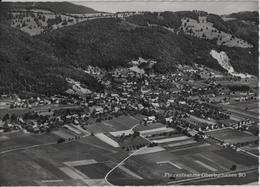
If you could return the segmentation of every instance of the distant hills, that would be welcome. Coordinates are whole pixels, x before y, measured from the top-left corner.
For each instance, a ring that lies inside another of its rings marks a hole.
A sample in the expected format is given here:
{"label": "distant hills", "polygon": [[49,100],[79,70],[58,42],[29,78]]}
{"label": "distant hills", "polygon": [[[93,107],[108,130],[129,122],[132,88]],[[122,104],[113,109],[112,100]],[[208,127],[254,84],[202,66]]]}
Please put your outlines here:
{"label": "distant hills", "polygon": [[67,2],[14,2],[5,2],[0,4],[2,5],[1,6],[9,11],[14,10],[25,10],[38,9],[50,11],[56,13],[65,14],[63,13],[76,14],[81,14],[94,13],[98,13],[94,9],[79,5]]}
{"label": "distant hills", "polygon": [[260,23],[259,22],[259,18],[258,20],[259,14],[260,13],[253,11],[254,12],[247,11],[243,11],[245,12],[240,12],[234,13],[224,16],[225,17],[234,18],[234,20],[244,21],[248,21],[253,22],[256,24]]}
{"label": "distant hills", "polygon": [[199,63],[218,70],[225,71],[218,61],[211,56],[211,51],[223,51],[229,59],[230,63],[237,72],[258,75],[258,31],[257,12],[249,12],[220,16],[200,11],[190,11],[153,13],[149,12],[133,13],[119,13],[115,14],[99,13],[92,9],[64,2],[56,3],[13,3],[10,9],[10,4],[0,3],[0,9],[6,11],[1,13],[0,50],[0,93],[18,93],[25,92],[47,94],[64,93],[70,86],[66,80],[68,78],[81,82],[91,90],[103,89],[96,79],[82,71],[89,65],[109,69],[121,66],[127,66],[128,62],[139,57],[158,61],[154,67],[155,72],[165,73],[174,70],[177,64],[190,64]]}
{"label": "distant hills", "polygon": [[[146,58],[151,58],[160,62],[155,67],[158,71],[162,71],[171,67],[179,63],[191,64],[196,63],[202,63],[208,66],[221,69],[217,61],[209,54],[212,49],[219,51],[225,51],[231,59],[231,63],[237,71],[257,74],[258,58],[257,42],[249,43],[247,34],[240,33],[244,40],[238,37],[232,30],[228,22],[225,22],[218,16],[221,21],[214,18],[214,23],[207,21],[204,23],[197,22],[201,14],[207,14],[200,12],[166,12],[162,13],[146,13],[138,15],[128,16],[122,19],[118,18],[107,18],[88,21],[71,26],[62,28],[39,36],[40,39],[48,43],[52,43],[54,49],[57,56],[67,63],[82,66],[88,64],[97,65],[108,68],[110,67],[123,66],[129,61],[140,56]],[[186,29],[183,29],[182,24],[183,17],[190,22],[194,19],[193,24],[186,25]],[[192,30],[192,34],[187,31],[187,28]],[[218,42],[218,37],[223,39],[219,43]],[[252,33],[251,37],[255,37]]]}
{"label": "distant hills", "polygon": [[0,6],[1,13],[0,14],[0,19],[8,24],[13,27],[21,30],[31,35],[37,35],[45,32],[49,32],[56,29],[66,26],[75,24],[80,22],[99,17],[102,17],[103,15],[107,15],[107,13],[102,13],[86,7],[66,2],[19,2],[15,3],[11,2],[7,2],[5,3],[1,3]]}

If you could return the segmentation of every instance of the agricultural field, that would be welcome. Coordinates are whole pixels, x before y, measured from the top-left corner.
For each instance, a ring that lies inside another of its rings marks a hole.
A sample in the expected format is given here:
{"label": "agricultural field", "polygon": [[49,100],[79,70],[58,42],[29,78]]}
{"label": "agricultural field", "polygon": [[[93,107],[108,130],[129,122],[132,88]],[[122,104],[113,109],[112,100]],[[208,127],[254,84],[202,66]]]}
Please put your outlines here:
{"label": "agricultural field", "polygon": [[[0,155],[1,168],[0,175],[0,185],[6,184],[11,185],[49,185],[49,183],[53,185],[69,185],[73,184],[84,185],[88,184],[84,177],[82,178],[75,174],[75,170],[71,171],[71,169],[66,163],[71,162],[94,159],[98,162],[110,162],[109,168],[115,166],[117,162],[128,155],[121,150],[122,149],[107,148],[107,145],[93,136],[86,137],[79,140],[60,144],[56,144],[58,137],[52,134],[38,136],[37,140],[31,136],[17,135],[17,137],[12,137],[12,141],[8,141],[8,144],[1,140],[1,150],[7,150],[11,143],[16,144],[17,150],[5,153],[2,151]],[[51,141],[52,139],[56,141],[53,143],[46,144],[47,140]],[[12,161],[16,161],[15,165]],[[71,176],[67,174],[72,173]],[[32,146],[34,145],[40,145],[38,146]],[[70,169],[63,169],[65,168],[70,168]],[[18,149],[23,148],[25,149]]]}
{"label": "agricultural field", "polygon": [[[68,133],[67,129],[59,130],[48,134],[36,135],[25,135],[21,133],[13,133],[7,134],[0,140],[1,150],[8,150],[8,146],[26,147],[23,149],[19,149],[6,153],[0,154],[1,169],[0,174],[0,184],[16,185],[20,184],[27,185],[106,185],[112,184],[117,185],[145,185],[164,184],[175,181],[190,179],[190,177],[180,175],[184,174],[194,175],[205,172],[208,173],[214,173],[229,172],[232,166],[236,164],[237,170],[242,170],[246,168],[253,168],[258,166],[258,162],[256,158],[218,146],[196,141],[189,137],[178,134],[174,134],[170,137],[162,137],[158,137],[157,141],[164,141],[157,146],[151,147],[144,147],[139,150],[134,150],[126,151],[119,147],[110,146],[104,141],[95,136],[91,136],[83,137],[75,141],[57,144],[57,139],[63,136],[63,133]],[[126,145],[130,144],[144,142],[149,140],[139,136],[134,140],[128,139]],[[134,154],[111,172],[106,178],[107,173],[130,154]],[[103,134],[114,140],[118,138],[108,133]],[[177,177],[171,178],[174,173]],[[13,166],[13,160],[17,161]],[[155,141],[155,139],[149,141]]]}
{"label": "agricultural field", "polygon": [[253,100],[253,101],[238,102],[234,102],[234,103],[228,105],[228,106],[233,107],[239,109],[241,109],[246,110],[244,109],[250,110],[255,109],[259,107],[258,105],[258,101]]}
{"label": "agricultural field", "polygon": [[63,128],[60,128],[56,130],[53,130],[51,133],[61,138],[67,139],[72,138],[74,138],[76,134],[72,134],[74,133],[72,132],[67,129]]}
{"label": "agricultural field", "polygon": [[119,116],[118,118],[114,118],[111,120],[106,120],[101,122],[97,122],[89,125],[88,124],[87,129],[89,132],[98,133],[102,133],[120,131],[131,129],[134,126],[139,123],[139,120],[136,118],[132,116]]}
{"label": "agricultural field", "polygon": [[[157,168],[156,169],[161,178],[163,178],[163,174],[172,173],[176,174],[178,173],[195,174],[193,175],[199,174],[204,172],[209,173],[215,173],[226,172],[230,171],[231,165],[236,165],[238,169],[244,169],[250,167],[258,167],[258,163],[257,159],[244,154],[229,150],[224,149],[218,146],[206,144],[197,144],[197,146],[194,145],[189,147],[176,149],[170,149],[162,150],[158,152],[144,154],[135,156],[137,158],[143,160],[146,164],[151,166],[155,164],[155,163],[161,167]],[[181,180],[186,178],[176,178],[175,181]]]}
{"label": "agricultural field", "polygon": [[234,144],[238,143],[253,142],[258,140],[258,137],[244,132],[239,131],[235,129],[227,128],[223,129],[222,129],[210,131],[206,132],[206,134],[215,138],[219,140],[221,140],[230,143]]}
{"label": "agricultural field", "polygon": [[214,151],[216,154],[227,159],[228,160],[234,162],[239,165],[246,167],[251,167],[258,166],[258,162],[257,158],[253,157],[251,157],[245,154],[240,152],[236,152],[232,150],[228,149],[224,149],[222,150],[218,150]]}
{"label": "agricultural field", "polygon": [[[104,178],[109,171],[111,170],[114,165],[114,163],[106,162],[101,162],[97,163],[94,163],[83,165],[73,167],[78,170],[88,177],[86,178],[95,179],[104,179]],[[119,168],[112,173],[110,177],[110,178],[130,179],[135,179],[130,175],[125,171],[129,171],[126,169],[121,169]]]}
{"label": "agricultural field", "polygon": [[223,108],[230,112],[231,112],[231,116],[238,117],[240,119],[248,119],[256,121],[258,121],[259,111],[258,101],[248,101],[246,102],[235,102],[228,105],[222,105]]}
{"label": "agricultural field", "polygon": [[11,149],[29,146],[46,144],[55,143],[56,143],[59,137],[55,135],[51,134],[33,135],[29,134],[25,134],[21,132],[13,132],[11,133],[6,133],[3,137],[1,134],[0,143],[0,151],[5,151]]}

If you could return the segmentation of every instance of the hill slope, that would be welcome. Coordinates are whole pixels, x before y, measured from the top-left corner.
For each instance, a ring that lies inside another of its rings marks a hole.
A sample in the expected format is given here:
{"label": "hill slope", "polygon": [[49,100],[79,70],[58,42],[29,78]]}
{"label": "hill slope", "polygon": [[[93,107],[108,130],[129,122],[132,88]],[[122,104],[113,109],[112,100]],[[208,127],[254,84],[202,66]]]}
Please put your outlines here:
{"label": "hill slope", "polygon": [[71,78],[82,81],[92,88],[98,85],[95,79],[79,72],[73,67],[60,62],[56,57],[50,45],[32,37],[18,30],[12,28],[3,24],[0,24],[0,68],[0,93],[16,93],[29,92],[45,94],[51,94],[64,92],[69,86],[66,81],[66,78]]}
{"label": "hill slope", "polygon": [[123,66],[130,60],[139,57],[157,59],[160,63],[156,64],[157,70],[161,71],[165,67],[173,66],[179,63],[191,64],[195,62],[204,64],[211,67],[221,69],[220,65],[210,54],[211,50],[226,51],[231,63],[236,71],[246,73],[257,74],[258,58],[258,50],[254,47],[247,48],[224,46],[226,45],[218,45],[214,40],[204,39],[181,32],[174,32],[162,26],[152,26],[139,24],[120,19],[111,18],[109,19],[101,19],[89,21],[72,26],[64,28],[39,36],[43,40],[52,44],[57,56],[67,63],[79,66],[84,66],[87,64],[98,65],[107,68],[120,65]]}
{"label": "hill slope", "polygon": [[[237,35],[236,31],[239,27],[232,29],[233,25],[228,22],[225,22],[220,16],[201,11],[181,11],[179,12],[166,12],[156,13],[158,12],[150,13],[148,12],[143,15],[136,15],[126,18],[126,20],[132,23],[144,26],[160,26],[164,27],[177,33],[181,32],[187,35],[193,36],[199,38],[213,41],[219,45],[224,45],[230,47],[252,48],[254,46],[248,42],[248,38],[241,35]],[[258,29],[256,25],[254,25],[254,28]],[[238,38],[242,36],[242,37],[246,39]]]}
{"label": "hill slope", "polygon": [[259,18],[258,12],[237,12],[239,13],[235,13],[228,15],[222,16],[222,17],[230,27],[231,30],[234,34],[235,35],[243,39],[248,41],[258,48],[258,35],[259,27],[258,29],[259,22],[258,18]]}
{"label": "hill slope", "polygon": [[[258,39],[254,34],[258,29],[250,23],[251,27],[239,26],[243,20],[228,20],[224,21],[221,17],[214,15],[212,16],[204,12],[165,12],[161,13],[146,13],[139,15],[134,15],[110,18],[100,18],[90,20],[73,25],[61,28],[32,37],[18,29],[13,28],[6,24],[0,24],[0,93],[14,93],[29,92],[47,94],[64,93],[67,89],[71,88],[71,84],[79,81],[84,86],[91,90],[103,89],[97,80],[79,69],[87,69],[88,65],[98,66],[104,68],[109,69],[120,66],[127,66],[128,62],[139,57],[146,59],[152,59],[158,61],[154,66],[154,71],[163,73],[173,71],[178,64],[192,64],[196,63],[203,64],[209,67],[223,71],[232,70],[232,73],[247,73],[258,75],[258,50],[256,42],[247,39],[252,36]],[[216,36],[216,32],[207,32],[203,29],[197,29],[206,25],[217,30],[217,33],[231,35],[232,39],[239,38],[245,42],[238,45],[226,45],[218,42],[217,38],[210,38],[210,36]],[[191,28],[194,34],[187,33],[183,28]],[[189,18],[189,23],[184,24],[183,20]],[[206,20],[200,21],[201,17],[206,17]],[[236,24],[236,29],[232,28],[232,24]],[[246,29],[250,30],[253,33],[249,34]],[[203,33],[207,37],[201,37]],[[223,56],[224,60],[220,61]]]}

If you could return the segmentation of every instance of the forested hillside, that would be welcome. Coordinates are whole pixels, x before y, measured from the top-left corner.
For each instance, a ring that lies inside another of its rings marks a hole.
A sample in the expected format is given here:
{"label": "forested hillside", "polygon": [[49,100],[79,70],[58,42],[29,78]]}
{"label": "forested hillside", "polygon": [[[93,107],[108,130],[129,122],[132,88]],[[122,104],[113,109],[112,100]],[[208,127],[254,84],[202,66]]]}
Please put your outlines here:
{"label": "forested hillside", "polygon": [[[67,20],[67,15],[96,13],[95,10],[67,3],[21,3],[1,4],[0,45],[0,93],[17,93],[26,92],[46,94],[64,93],[70,86],[67,79],[78,81],[91,90],[98,90],[103,88],[96,79],[83,71],[90,65],[95,66],[109,70],[118,67],[126,67],[131,60],[140,58],[156,60],[158,62],[153,67],[155,72],[162,73],[173,72],[178,64],[202,64],[221,71],[227,71],[227,65],[237,73],[246,73],[258,75],[258,18],[258,13],[254,12],[235,13],[230,15],[220,16],[201,11],[155,12],[131,13],[103,14],[81,22],[73,22],[73,24],[62,25],[63,19]],[[54,15],[55,19],[66,12],[65,18],[61,16],[61,22],[52,22],[51,29],[44,29],[46,23],[53,21],[51,17],[43,21],[45,15]],[[19,9],[20,13],[14,14],[14,9]],[[34,11],[35,17],[31,19],[32,13],[27,11]],[[33,30],[38,33],[31,34]],[[10,18],[10,10],[13,16]],[[25,22],[26,26],[20,26]],[[39,25],[34,24],[39,21]]]}

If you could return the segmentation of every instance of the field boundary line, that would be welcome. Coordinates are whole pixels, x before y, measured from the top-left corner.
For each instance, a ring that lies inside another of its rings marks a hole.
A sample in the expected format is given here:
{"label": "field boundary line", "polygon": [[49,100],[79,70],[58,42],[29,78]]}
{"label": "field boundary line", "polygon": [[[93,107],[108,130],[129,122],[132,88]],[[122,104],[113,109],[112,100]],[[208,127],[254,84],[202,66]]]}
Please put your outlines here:
{"label": "field boundary line", "polygon": [[[38,147],[47,146],[51,145],[58,144],[57,142],[51,142],[49,143],[41,144],[29,145],[31,146],[18,147],[6,150],[0,152],[0,156],[4,155],[5,154],[10,152],[14,152],[16,151],[30,149]],[[65,142],[62,144],[66,143],[64,144],[68,143],[76,141],[77,140],[73,140],[71,141]]]}
{"label": "field boundary line", "polygon": [[0,152],[0,156],[10,152],[15,152],[16,151],[30,149],[38,147],[51,145],[56,144],[58,143],[56,142],[51,142],[53,143],[39,144],[29,146],[21,147],[14,148],[3,151]]}

